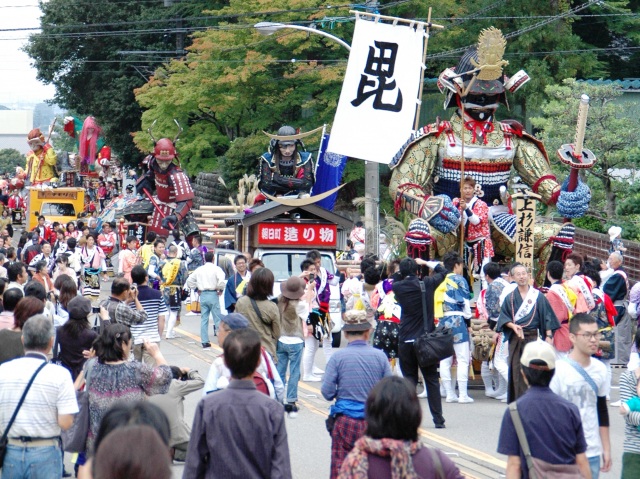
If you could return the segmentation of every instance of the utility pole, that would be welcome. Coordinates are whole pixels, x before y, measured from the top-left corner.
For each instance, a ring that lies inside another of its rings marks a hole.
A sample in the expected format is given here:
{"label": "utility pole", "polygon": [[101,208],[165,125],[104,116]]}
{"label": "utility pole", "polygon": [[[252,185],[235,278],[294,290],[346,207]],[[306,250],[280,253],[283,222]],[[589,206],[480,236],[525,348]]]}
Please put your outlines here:
{"label": "utility pole", "polygon": [[[379,237],[380,233],[379,220],[380,186],[379,163],[372,161],[365,161],[365,216],[364,221],[366,234],[365,247],[365,253],[379,255]],[[365,4],[367,12],[373,12],[377,11],[379,3],[377,0],[367,0]]]}

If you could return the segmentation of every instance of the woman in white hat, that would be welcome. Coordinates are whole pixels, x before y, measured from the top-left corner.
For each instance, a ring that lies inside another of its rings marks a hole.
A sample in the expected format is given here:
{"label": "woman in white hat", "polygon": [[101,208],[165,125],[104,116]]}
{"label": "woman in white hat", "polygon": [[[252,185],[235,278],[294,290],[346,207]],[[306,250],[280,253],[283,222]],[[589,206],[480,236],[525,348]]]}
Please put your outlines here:
{"label": "woman in white hat", "polygon": [[618,252],[622,255],[627,250],[624,246],[622,241],[620,237],[622,230],[622,228],[618,226],[611,226],[608,231],[610,239],[609,255],[614,252]]}

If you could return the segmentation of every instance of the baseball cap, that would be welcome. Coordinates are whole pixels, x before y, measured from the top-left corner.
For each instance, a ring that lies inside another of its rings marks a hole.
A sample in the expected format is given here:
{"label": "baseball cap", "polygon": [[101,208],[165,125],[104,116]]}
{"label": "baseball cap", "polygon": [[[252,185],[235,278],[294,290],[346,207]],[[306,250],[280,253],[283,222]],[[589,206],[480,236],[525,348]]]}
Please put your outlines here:
{"label": "baseball cap", "polygon": [[245,328],[249,327],[249,322],[247,318],[243,315],[239,313],[231,313],[222,317],[221,320],[223,322],[227,325],[229,329],[234,330]]}
{"label": "baseball cap", "polygon": [[549,344],[539,339],[525,345],[520,361],[523,366],[535,369],[546,369],[543,365],[531,364],[532,361],[539,361],[544,362],[549,370],[555,369],[556,357],[554,348]]}

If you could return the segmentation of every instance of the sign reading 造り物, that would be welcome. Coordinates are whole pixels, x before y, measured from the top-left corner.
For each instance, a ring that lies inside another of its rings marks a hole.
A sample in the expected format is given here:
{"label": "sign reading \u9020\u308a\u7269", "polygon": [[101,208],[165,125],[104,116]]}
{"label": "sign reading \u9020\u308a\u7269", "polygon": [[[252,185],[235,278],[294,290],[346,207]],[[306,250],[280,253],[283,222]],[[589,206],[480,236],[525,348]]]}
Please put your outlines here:
{"label": "sign reading \u9020\u308a\u7269", "polygon": [[337,243],[337,226],[334,224],[308,224],[286,223],[272,223],[267,222],[258,224],[257,233],[257,243],[260,245],[273,245],[284,246],[289,245],[302,246],[331,247],[335,248]]}

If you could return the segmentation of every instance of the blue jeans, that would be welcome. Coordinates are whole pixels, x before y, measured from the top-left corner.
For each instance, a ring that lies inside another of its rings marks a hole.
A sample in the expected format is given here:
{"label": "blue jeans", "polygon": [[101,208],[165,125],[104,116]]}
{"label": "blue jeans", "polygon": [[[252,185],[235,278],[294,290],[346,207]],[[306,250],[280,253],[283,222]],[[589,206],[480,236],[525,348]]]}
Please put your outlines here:
{"label": "blue jeans", "polygon": [[304,346],[304,343],[290,344],[286,344],[278,341],[276,353],[278,362],[277,369],[281,379],[285,382],[288,362],[290,373],[289,378],[286,382],[287,386],[286,400],[289,404],[296,402],[298,398],[298,383],[300,379],[300,368]]}
{"label": "blue jeans", "polygon": [[201,315],[201,341],[203,344],[210,343],[208,330],[209,326],[209,316],[212,315],[213,317],[214,328],[218,329],[221,318],[221,314],[219,301],[219,297],[216,291],[204,291],[200,293]]}
{"label": "blue jeans", "polygon": [[25,447],[8,445],[1,476],[2,479],[47,479],[60,478],[62,475],[62,456],[60,448],[55,446],[33,447]]}
{"label": "blue jeans", "polygon": [[597,479],[599,478],[601,457],[599,456],[591,456],[593,457],[588,457],[589,464],[591,469],[592,479]]}

